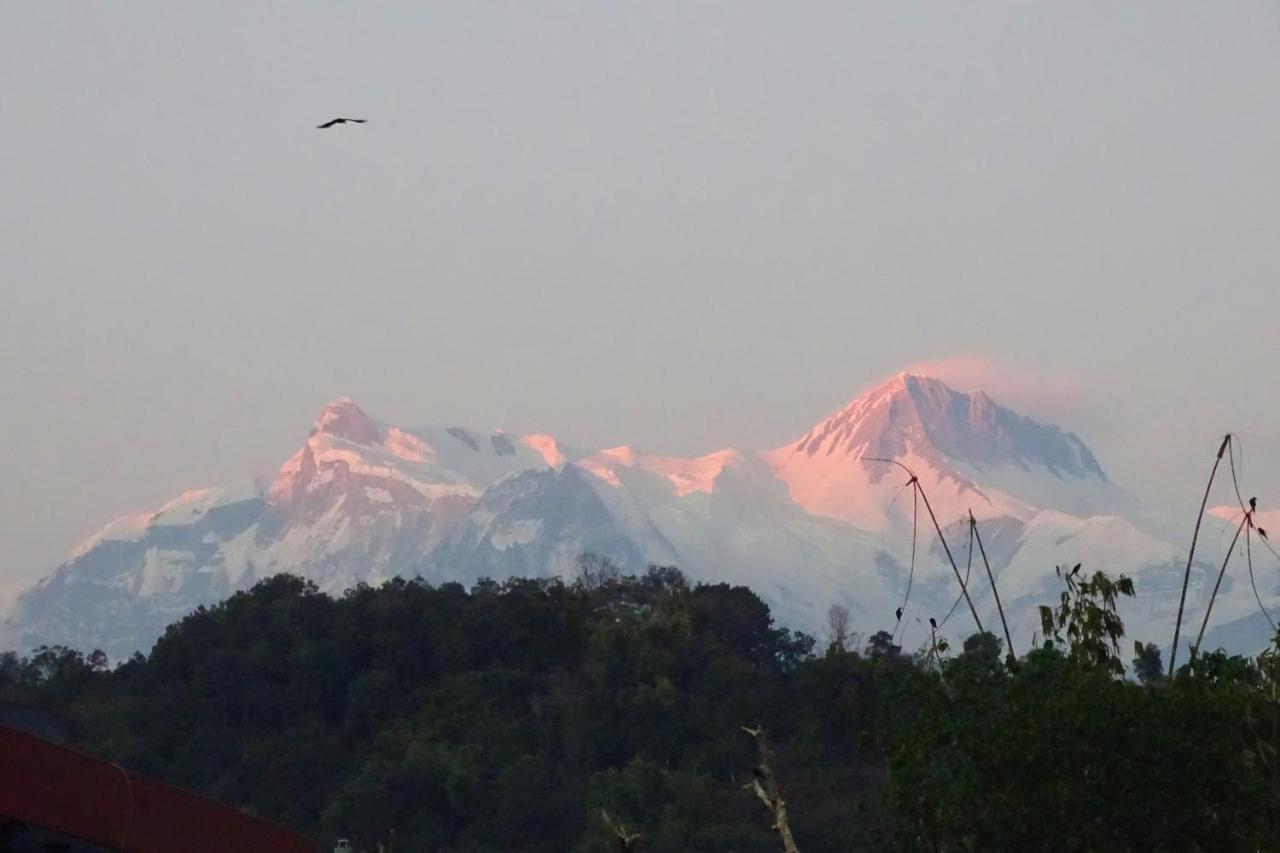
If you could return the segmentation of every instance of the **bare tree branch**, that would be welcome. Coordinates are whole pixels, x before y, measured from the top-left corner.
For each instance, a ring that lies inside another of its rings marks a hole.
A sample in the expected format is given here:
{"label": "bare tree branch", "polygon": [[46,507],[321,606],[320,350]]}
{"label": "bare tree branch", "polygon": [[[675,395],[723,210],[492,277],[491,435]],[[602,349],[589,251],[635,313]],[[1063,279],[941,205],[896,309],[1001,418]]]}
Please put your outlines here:
{"label": "bare tree branch", "polygon": [[603,820],[617,842],[617,849],[622,853],[630,853],[636,849],[641,834],[628,831],[624,825],[615,821],[606,810],[601,809],[600,813]]}
{"label": "bare tree branch", "polygon": [[758,764],[752,768],[753,780],[746,788],[753,791],[769,811],[773,820],[772,828],[778,832],[785,853],[800,853],[789,826],[787,808],[772,768],[772,753],[768,745],[766,735],[762,727],[751,728],[745,726],[741,729],[756,741],[759,753]]}
{"label": "bare tree branch", "polygon": [[849,629],[850,613],[847,607],[837,604],[832,604],[827,613],[827,625],[830,638],[830,644],[836,647],[841,651],[846,651],[849,639]]}

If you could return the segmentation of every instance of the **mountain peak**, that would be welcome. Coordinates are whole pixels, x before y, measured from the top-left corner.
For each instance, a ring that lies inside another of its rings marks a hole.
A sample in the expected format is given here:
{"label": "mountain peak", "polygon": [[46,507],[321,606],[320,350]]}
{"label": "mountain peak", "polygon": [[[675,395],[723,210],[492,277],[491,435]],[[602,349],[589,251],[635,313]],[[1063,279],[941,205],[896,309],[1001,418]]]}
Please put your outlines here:
{"label": "mountain peak", "polygon": [[895,378],[897,382],[891,383],[894,388],[900,388],[914,400],[925,403],[943,400],[952,395],[965,393],[956,391],[941,380],[927,375],[907,372],[902,372]]}
{"label": "mountain peak", "polygon": [[999,404],[983,391],[959,392],[935,377],[902,371],[855,398],[852,402],[821,421],[796,441],[765,454],[777,473],[788,485],[794,500],[811,512],[841,518],[871,529],[882,525],[890,498],[879,493],[882,484],[901,485],[892,466],[867,463],[871,459],[895,460],[912,468],[939,498],[950,497],[960,515],[971,509],[980,516],[1026,516],[1038,508],[1055,506],[1055,493],[1079,491],[1085,496],[1060,508],[1076,511],[1112,505],[1110,484],[1092,452],[1073,434],[1028,418]]}
{"label": "mountain peak", "polygon": [[792,452],[816,455],[895,458],[911,452],[924,457],[941,456],[980,467],[1001,464],[1046,468],[1054,473],[1106,478],[1096,460],[1079,438],[1052,425],[1042,424],[1000,405],[984,391],[959,392],[935,377],[903,371],[854,399],[851,403],[823,420],[791,446]]}
{"label": "mountain peak", "polygon": [[342,396],[333,400],[324,407],[311,429],[311,435],[323,433],[364,445],[374,445],[380,440],[381,430],[378,424],[366,415],[364,411],[350,397]]}

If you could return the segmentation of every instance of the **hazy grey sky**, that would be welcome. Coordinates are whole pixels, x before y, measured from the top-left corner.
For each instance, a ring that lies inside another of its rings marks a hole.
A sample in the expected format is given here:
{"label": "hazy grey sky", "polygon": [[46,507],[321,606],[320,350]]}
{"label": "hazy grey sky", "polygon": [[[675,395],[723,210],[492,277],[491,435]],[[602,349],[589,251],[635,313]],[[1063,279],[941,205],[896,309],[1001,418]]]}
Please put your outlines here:
{"label": "hazy grey sky", "polygon": [[[1245,437],[1248,489],[1280,505],[1280,326],[1280,3],[1268,2],[768,3],[61,3],[4,3],[0,69],[0,582],[46,570],[111,516],[150,509],[184,489],[272,469],[300,444],[319,406],[342,393],[389,420],[547,431],[584,446],[623,443],[671,453],[781,444],[884,374],[918,360],[981,355],[1012,402],[1081,433],[1115,477],[1148,497],[1192,515],[1218,433],[1233,427]],[[312,126],[338,114],[370,121],[321,133]]]}

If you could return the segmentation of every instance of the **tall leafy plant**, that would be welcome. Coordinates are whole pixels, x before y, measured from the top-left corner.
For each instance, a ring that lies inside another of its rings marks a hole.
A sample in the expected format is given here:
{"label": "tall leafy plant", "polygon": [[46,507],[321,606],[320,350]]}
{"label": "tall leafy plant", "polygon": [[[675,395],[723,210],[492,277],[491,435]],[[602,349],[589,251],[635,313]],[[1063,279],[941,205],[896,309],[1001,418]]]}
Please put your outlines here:
{"label": "tall leafy plant", "polygon": [[1114,580],[1102,571],[1081,575],[1081,565],[1077,564],[1065,574],[1059,566],[1055,570],[1066,586],[1056,607],[1040,606],[1041,624],[1046,640],[1061,646],[1069,660],[1085,668],[1100,668],[1119,676],[1125,671],[1118,643],[1124,634],[1124,625],[1117,612],[1118,596],[1134,596],[1134,586],[1131,579],[1122,574]]}

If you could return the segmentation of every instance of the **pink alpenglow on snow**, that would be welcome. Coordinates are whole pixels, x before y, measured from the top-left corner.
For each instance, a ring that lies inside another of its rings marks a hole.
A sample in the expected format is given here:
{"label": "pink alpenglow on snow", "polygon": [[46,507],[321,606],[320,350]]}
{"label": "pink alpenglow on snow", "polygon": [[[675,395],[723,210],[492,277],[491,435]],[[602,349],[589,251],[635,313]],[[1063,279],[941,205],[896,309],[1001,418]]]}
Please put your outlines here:
{"label": "pink alpenglow on snow", "polygon": [[[1011,597],[1039,594],[1046,565],[1088,559],[1103,564],[1113,555],[1124,565],[1165,565],[1180,551],[1134,526],[1133,500],[1107,478],[1094,456],[1075,434],[1020,416],[979,390],[960,392],[933,378],[905,371],[868,390],[784,446],[761,453],[725,448],[693,458],[646,453],[625,445],[582,454],[551,437],[451,427],[400,427],[374,419],[347,397],[325,405],[298,451],[282,464],[268,490],[241,487],[190,491],[151,514],[123,519],[110,526],[44,581],[21,595],[0,628],[24,644],[59,641],[93,623],[92,638],[126,654],[154,639],[153,632],[189,610],[277,572],[299,573],[329,593],[399,575],[465,583],[486,577],[572,575],[582,552],[607,554],[635,573],[651,564],[679,566],[698,580],[746,584],[764,595],[784,623],[815,631],[831,602],[842,602],[871,621],[901,604],[910,552],[911,493],[901,468],[869,461],[869,456],[896,460],[917,473],[944,527],[973,515],[993,523],[994,565]],[[945,568],[924,551],[915,576],[928,589],[946,589]],[[121,630],[118,607],[97,603],[121,595],[136,597],[137,624]]]}
{"label": "pink alpenglow on snow", "polygon": [[555,438],[548,435],[533,434],[524,436],[520,439],[522,443],[538,452],[549,467],[556,468],[566,463],[566,457],[559,447]]}
{"label": "pink alpenglow on snow", "polygon": [[943,524],[966,518],[970,509],[978,519],[1004,517],[1028,520],[1042,507],[1056,507],[1082,516],[1124,510],[1132,499],[1111,484],[1090,451],[1077,436],[1020,416],[994,402],[984,391],[958,392],[934,378],[903,372],[862,395],[793,442],[764,454],[796,503],[815,515],[835,518],[869,530],[910,521],[911,497],[901,498],[908,477],[895,466],[867,460],[871,458],[893,459],[914,470]]}
{"label": "pink alpenglow on snow", "polygon": [[612,486],[620,487],[619,470],[631,469],[659,475],[669,481],[677,496],[684,496],[695,492],[710,493],[726,465],[743,455],[738,451],[727,448],[696,458],[669,457],[639,453],[627,445],[603,450],[582,460],[579,464],[585,469]]}

